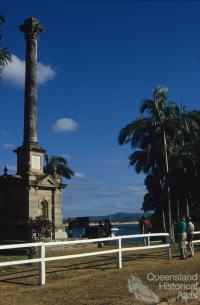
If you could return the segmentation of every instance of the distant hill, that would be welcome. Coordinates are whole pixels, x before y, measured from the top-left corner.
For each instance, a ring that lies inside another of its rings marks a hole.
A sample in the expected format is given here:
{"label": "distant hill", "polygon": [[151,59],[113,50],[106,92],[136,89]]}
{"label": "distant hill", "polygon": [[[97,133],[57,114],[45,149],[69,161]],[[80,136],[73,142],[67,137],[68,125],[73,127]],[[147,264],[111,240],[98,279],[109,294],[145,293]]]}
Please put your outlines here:
{"label": "distant hill", "polygon": [[[115,213],[110,215],[98,216],[88,216],[91,223],[92,222],[104,221],[104,219],[111,219],[112,222],[121,222],[134,221],[138,221],[143,215],[144,217],[144,213],[128,213],[118,212],[120,213]],[[63,221],[64,223],[68,223],[68,218],[64,218]],[[145,215],[151,215],[151,213],[145,213]]]}
{"label": "distant hill", "polygon": [[136,221],[141,218],[144,214],[142,213],[124,213],[120,212],[115,214],[100,216],[89,216],[90,221],[94,221],[94,222],[98,221],[102,221],[106,218],[107,219],[112,219],[110,220],[114,222],[117,221],[121,222],[126,221]]}

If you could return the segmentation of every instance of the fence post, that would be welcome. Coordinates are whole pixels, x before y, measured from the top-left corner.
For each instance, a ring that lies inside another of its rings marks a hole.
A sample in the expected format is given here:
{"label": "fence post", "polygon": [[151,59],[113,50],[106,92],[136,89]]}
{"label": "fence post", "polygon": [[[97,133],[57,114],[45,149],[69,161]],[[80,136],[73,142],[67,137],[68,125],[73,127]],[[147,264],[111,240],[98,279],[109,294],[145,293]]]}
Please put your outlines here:
{"label": "fence post", "polygon": [[122,249],[121,244],[121,237],[118,237],[118,268],[121,269],[122,267],[122,252],[121,247]]}
{"label": "fence post", "polygon": [[148,235],[147,239],[148,241],[147,246],[150,246],[150,235]]}
{"label": "fence post", "polygon": [[169,244],[168,251],[168,257],[171,261],[172,258],[171,247],[171,240],[170,235],[167,235],[166,240],[167,244]]}
{"label": "fence post", "polygon": [[46,272],[45,269],[45,244],[43,241],[40,247],[40,259],[41,257],[40,266],[40,273],[39,271],[40,280],[39,278],[40,285],[45,285]]}

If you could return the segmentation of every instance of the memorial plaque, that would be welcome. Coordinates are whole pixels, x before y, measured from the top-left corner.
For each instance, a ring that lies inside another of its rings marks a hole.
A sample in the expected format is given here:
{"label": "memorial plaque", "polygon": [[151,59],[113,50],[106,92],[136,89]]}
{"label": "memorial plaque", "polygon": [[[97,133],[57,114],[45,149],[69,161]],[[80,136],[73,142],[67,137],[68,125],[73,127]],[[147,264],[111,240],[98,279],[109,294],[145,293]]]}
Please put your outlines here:
{"label": "memorial plaque", "polygon": [[32,155],[31,160],[31,165],[32,169],[38,169],[38,171],[41,167],[41,160],[40,156],[38,156]]}

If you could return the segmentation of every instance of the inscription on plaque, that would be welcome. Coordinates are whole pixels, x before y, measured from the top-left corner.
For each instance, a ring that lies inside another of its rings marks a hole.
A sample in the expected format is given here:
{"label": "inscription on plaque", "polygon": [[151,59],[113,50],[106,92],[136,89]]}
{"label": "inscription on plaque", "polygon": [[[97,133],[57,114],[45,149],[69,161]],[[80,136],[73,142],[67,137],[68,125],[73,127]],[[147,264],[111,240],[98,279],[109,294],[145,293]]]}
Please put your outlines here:
{"label": "inscription on plaque", "polygon": [[34,154],[31,158],[31,165],[32,169],[40,169],[41,167],[41,160],[40,156],[34,156]]}

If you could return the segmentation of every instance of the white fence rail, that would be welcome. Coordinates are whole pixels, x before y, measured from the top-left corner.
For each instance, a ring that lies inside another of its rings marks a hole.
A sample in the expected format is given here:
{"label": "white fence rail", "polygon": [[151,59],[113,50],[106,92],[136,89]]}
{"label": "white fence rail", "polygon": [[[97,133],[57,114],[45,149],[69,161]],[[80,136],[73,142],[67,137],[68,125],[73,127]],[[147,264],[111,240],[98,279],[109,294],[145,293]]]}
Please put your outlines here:
{"label": "white fence rail", "polygon": [[[171,259],[171,248],[169,234],[167,233],[154,233],[152,234],[144,234],[130,235],[102,238],[83,240],[64,241],[46,242],[39,242],[19,244],[5,245],[0,245],[0,250],[39,247],[40,251],[39,258],[33,258],[31,259],[2,262],[0,262],[0,267],[7,266],[26,264],[35,263],[40,263],[39,268],[39,285],[45,285],[46,277],[45,264],[47,261],[51,261],[67,259],[86,257],[106,254],[117,253],[117,262],[118,268],[122,268],[122,252],[132,251],[163,248],[167,248],[168,257]],[[117,241],[117,248],[109,250],[105,250],[85,253],[59,256],[46,257],[45,252],[46,252],[46,248],[58,246],[68,245],[96,243],[108,242],[109,241]],[[140,246],[136,246],[126,247],[122,247],[122,240],[140,238],[148,238],[150,242],[151,237],[162,237],[166,238],[166,243],[157,244],[157,245]],[[200,242],[200,240],[195,240],[194,243]],[[193,233],[196,234],[200,234],[200,231]]]}
{"label": "white fence rail", "polygon": [[[192,234],[196,235],[200,235],[200,231],[196,231]],[[193,244],[198,243],[200,243],[200,240],[193,240]]]}

